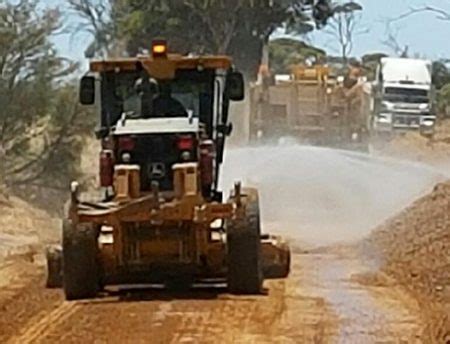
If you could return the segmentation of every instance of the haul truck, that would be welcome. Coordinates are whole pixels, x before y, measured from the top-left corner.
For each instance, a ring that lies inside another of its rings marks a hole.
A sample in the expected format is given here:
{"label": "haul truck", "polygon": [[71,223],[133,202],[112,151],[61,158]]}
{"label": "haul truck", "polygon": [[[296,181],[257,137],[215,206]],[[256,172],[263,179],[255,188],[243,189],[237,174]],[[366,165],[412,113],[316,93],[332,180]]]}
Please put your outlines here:
{"label": "haul truck", "polygon": [[377,136],[390,136],[397,133],[402,133],[408,131],[417,131],[426,136],[433,136],[436,124],[435,101],[435,94],[432,79],[432,61],[404,58],[382,58],[376,72],[376,79],[372,85],[371,119],[370,122],[371,131]]}
{"label": "haul truck", "polygon": [[338,77],[332,76],[329,67],[325,65],[305,66],[293,66],[291,74],[283,77],[272,76],[268,68],[262,68],[258,82],[252,84],[250,91],[250,143],[275,142],[284,137],[291,137],[302,143],[360,150],[366,150],[368,146],[368,133],[366,113],[364,109],[359,71],[355,69],[346,76]]}
{"label": "haul truck", "polygon": [[81,78],[80,101],[84,105],[100,104],[100,128],[97,133],[101,143],[100,166],[100,182],[105,197],[95,203],[80,200],[77,182],[72,185],[70,206],[63,224],[62,250],[52,250],[48,255],[48,287],[62,285],[68,300],[93,298],[108,285],[154,283],[162,284],[169,288],[189,287],[196,282],[226,282],[231,293],[244,294],[260,293],[264,278],[283,278],[288,275],[290,266],[290,250],[281,238],[262,234],[261,229],[258,193],[256,189],[242,187],[240,183],[236,183],[227,201],[223,201],[223,194],[218,188],[219,174],[224,154],[225,139],[231,133],[228,112],[230,102],[244,100],[244,84],[242,75],[233,69],[231,58],[224,56],[185,56],[169,54],[165,41],[154,41],[150,55],[133,58],[91,61],[89,74]]}

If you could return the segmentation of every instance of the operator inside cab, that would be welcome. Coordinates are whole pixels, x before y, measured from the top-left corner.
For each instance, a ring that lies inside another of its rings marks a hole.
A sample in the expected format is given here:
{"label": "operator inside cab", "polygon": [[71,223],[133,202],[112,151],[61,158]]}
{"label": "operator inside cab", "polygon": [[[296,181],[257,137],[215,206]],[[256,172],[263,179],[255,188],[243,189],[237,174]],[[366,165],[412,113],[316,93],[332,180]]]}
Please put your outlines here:
{"label": "operator inside cab", "polygon": [[137,79],[132,90],[127,97],[125,97],[123,104],[123,111],[126,113],[130,113],[137,117],[148,118],[179,117],[187,117],[188,113],[182,102],[172,96],[172,84],[169,82],[161,82],[159,83],[155,80],[146,77],[142,77]]}
{"label": "operator inside cab", "polygon": [[182,103],[173,97],[172,98],[170,83],[160,83],[159,88],[159,92],[157,96],[153,99],[152,110],[152,117],[187,117],[188,113]]}

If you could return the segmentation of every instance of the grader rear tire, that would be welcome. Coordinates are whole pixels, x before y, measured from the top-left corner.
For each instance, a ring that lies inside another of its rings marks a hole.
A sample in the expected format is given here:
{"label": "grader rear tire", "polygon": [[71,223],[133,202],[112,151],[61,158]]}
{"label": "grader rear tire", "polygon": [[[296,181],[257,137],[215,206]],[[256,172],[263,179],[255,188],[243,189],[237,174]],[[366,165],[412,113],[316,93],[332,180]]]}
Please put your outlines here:
{"label": "grader rear tire", "polygon": [[67,300],[75,300],[95,298],[99,290],[100,279],[99,272],[99,267],[97,255],[98,248],[96,228],[88,223],[80,223],[74,228],[69,221],[64,221],[63,228],[63,284],[65,295]]}
{"label": "grader rear tire", "polygon": [[253,189],[243,189],[243,195],[247,195],[242,202],[245,204],[246,214],[242,219],[238,219],[230,220],[227,225],[227,253],[228,275],[227,283],[229,291],[234,294],[260,294],[262,291],[263,277],[261,247],[261,235],[259,205],[259,200],[257,191]]}
{"label": "grader rear tire", "polygon": [[63,282],[62,259],[62,252],[60,248],[54,247],[49,247],[46,252],[47,266],[47,274],[46,287],[51,289],[56,288],[63,288]]}

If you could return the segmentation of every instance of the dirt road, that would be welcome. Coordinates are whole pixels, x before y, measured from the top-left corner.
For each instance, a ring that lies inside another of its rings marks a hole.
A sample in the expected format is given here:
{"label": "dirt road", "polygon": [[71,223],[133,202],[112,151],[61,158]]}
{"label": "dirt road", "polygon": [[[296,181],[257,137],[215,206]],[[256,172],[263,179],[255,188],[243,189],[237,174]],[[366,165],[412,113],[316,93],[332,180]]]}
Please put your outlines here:
{"label": "dirt road", "polygon": [[336,332],[336,325],[333,315],[322,298],[307,296],[299,287],[303,269],[297,270],[288,281],[275,281],[267,284],[268,290],[266,296],[250,297],[234,297],[227,295],[223,289],[203,289],[184,294],[169,294],[156,290],[121,291],[89,302],[64,302],[59,294],[52,291],[34,290],[35,294],[42,296],[27,300],[40,305],[28,313],[28,319],[20,327],[9,331],[9,327],[15,323],[14,314],[17,308],[12,305],[15,298],[10,299],[10,305],[3,306],[0,333],[10,333],[0,337],[0,342],[17,343],[79,343],[83,342],[110,343],[267,343],[275,342],[292,343],[304,342],[329,343]]}
{"label": "dirt road", "polygon": [[59,291],[47,291],[37,285],[43,281],[36,277],[28,289],[10,290],[8,295],[5,290],[1,293],[0,342],[13,343],[206,343],[377,343],[381,342],[406,343],[420,342],[421,323],[413,304],[401,297],[391,288],[363,286],[352,278],[363,269],[355,259],[331,254],[295,254],[293,273],[287,281],[274,281],[267,283],[267,295],[255,297],[232,297],[221,289],[203,289],[184,294],[168,294],[154,289],[128,290],[117,291],[93,301],[75,302],[64,302]]}
{"label": "dirt road", "polygon": [[[238,151],[232,158],[227,177],[230,186],[236,175],[261,188],[265,224],[292,238],[296,248],[291,275],[287,280],[266,282],[267,295],[252,297],[233,297],[223,289],[200,289],[184,294],[168,294],[158,289],[118,290],[92,301],[78,302],[65,302],[60,291],[43,289],[43,274],[29,258],[9,261],[0,271],[0,301],[0,343],[267,343],[430,343],[424,332],[420,308],[396,283],[378,274],[378,262],[363,260],[358,250],[336,245],[336,241],[358,240],[363,238],[380,222],[399,211],[443,176],[438,172],[423,167],[375,159],[366,156],[311,148],[288,147],[279,149],[273,149]],[[324,249],[310,249],[323,244],[329,245]],[[308,245],[297,244],[306,241]]]}

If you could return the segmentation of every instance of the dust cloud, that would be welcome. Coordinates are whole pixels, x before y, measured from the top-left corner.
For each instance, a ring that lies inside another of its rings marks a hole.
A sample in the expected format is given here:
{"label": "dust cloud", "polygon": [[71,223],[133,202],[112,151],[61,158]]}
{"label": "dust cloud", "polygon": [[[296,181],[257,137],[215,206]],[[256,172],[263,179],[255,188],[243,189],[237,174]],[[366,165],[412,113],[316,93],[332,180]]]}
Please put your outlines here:
{"label": "dust cloud", "polygon": [[257,186],[260,192],[263,223],[263,231],[281,234],[294,240],[312,245],[323,245],[362,239],[375,227],[407,206],[417,198],[429,191],[437,183],[448,178],[445,173],[420,164],[398,161],[352,152],[322,148],[287,144],[283,146],[232,149],[227,152],[223,169],[222,184],[224,191],[229,190],[235,181],[240,180],[247,186]]}

